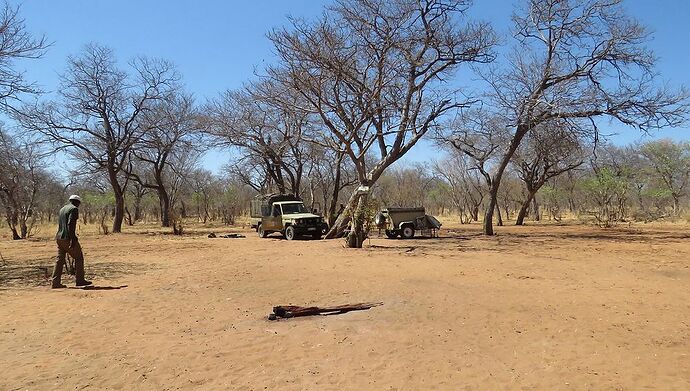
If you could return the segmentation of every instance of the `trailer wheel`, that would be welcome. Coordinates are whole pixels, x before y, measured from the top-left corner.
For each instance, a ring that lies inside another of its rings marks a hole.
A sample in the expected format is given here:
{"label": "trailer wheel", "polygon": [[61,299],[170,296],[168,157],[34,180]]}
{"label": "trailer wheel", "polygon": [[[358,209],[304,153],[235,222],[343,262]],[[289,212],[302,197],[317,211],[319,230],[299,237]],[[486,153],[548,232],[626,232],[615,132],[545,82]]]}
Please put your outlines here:
{"label": "trailer wheel", "polygon": [[262,238],[266,238],[268,235],[269,234],[265,231],[264,230],[262,225],[260,223],[257,228],[257,232],[259,237]]}
{"label": "trailer wheel", "polygon": [[385,235],[390,239],[395,239],[398,235],[399,234],[398,231],[392,230],[385,230]]}
{"label": "trailer wheel", "polygon": [[414,237],[415,233],[415,230],[413,226],[408,224],[408,225],[403,226],[401,234],[402,238],[406,239],[410,239]]}
{"label": "trailer wheel", "polygon": [[285,230],[285,237],[287,240],[291,240],[295,239],[296,233],[295,235],[295,230],[293,226],[288,226]]}

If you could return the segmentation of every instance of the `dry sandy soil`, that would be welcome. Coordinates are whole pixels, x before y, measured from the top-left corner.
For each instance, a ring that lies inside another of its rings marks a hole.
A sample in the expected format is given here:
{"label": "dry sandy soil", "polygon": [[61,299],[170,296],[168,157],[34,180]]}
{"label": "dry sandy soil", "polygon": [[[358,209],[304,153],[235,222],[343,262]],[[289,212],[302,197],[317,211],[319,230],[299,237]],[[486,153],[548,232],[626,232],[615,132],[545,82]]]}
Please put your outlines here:
{"label": "dry sandy soil", "polygon": [[[87,276],[94,279],[96,289],[48,290],[44,275],[49,272],[55,244],[47,239],[11,243],[5,236],[0,243],[0,390],[96,389],[151,390],[193,389],[286,390],[537,389],[690,389],[690,226],[670,225],[627,226],[606,230],[585,226],[502,227],[495,238],[481,237],[478,226],[459,226],[444,230],[440,239],[391,240],[374,238],[361,250],[344,249],[342,241],[286,241],[279,238],[260,239],[250,232],[242,239],[206,238],[211,229],[198,227],[185,237],[164,236],[151,227],[106,237],[83,233],[81,241],[86,253]],[[269,322],[265,317],[275,305],[331,305],[382,300],[383,306],[342,315],[309,317]],[[217,228],[218,233],[239,232]]]}

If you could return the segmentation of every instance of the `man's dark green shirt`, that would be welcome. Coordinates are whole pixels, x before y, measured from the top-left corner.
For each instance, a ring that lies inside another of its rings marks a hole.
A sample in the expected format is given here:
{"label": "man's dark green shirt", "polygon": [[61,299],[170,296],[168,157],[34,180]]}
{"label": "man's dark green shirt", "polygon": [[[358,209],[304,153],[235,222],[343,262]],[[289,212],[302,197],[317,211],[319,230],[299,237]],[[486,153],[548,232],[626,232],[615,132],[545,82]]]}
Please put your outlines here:
{"label": "man's dark green shirt", "polygon": [[70,203],[61,208],[59,212],[58,221],[58,231],[56,235],[56,239],[61,240],[68,240],[76,238],[76,226],[79,216],[78,208],[74,205]]}

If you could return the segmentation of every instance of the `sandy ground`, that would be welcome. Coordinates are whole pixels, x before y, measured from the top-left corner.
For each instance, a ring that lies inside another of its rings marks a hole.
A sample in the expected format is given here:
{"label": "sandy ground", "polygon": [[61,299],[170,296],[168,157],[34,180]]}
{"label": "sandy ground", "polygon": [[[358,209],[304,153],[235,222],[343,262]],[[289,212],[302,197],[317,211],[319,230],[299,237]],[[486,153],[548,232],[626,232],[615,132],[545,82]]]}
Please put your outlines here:
{"label": "sandy ground", "polygon": [[[260,239],[248,231],[243,239],[207,238],[203,229],[181,237],[142,232],[107,236],[82,235],[88,273],[98,289],[50,291],[43,280],[55,248],[52,240],[0,242],[0,304],[0,390],[94,389],[151,390],[194,389],[282,390],[583,389],[690,389],[690,226],[660,225],[624,227],[606,230],[585,226],[503,227],[495,238],[481,237],[478,225],[443,230],[441,239],[398,240],[373,239],[361,250],[344,249],[342,241],[286,241],[278,238]],[[274,305],[331,305],[382,300],[383,306],[360,312],[268,322],[266,316]]]}

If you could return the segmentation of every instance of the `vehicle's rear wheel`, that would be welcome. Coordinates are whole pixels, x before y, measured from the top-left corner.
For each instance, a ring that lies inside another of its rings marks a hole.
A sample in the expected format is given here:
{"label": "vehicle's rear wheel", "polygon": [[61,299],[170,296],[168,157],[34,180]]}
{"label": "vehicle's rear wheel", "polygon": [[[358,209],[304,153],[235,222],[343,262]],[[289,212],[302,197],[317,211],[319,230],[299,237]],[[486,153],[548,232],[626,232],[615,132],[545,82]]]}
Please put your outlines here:
{"label": "vehicle's rear wheel", "polygon": [[415,234],[415,230],[413,226],[409,225],[405,225],[402,229],[402,230],[401,234],[404,239],[409,239],[413,238]]}
{"label": "vehicle's rear wheel", "polygon": [[393,239],[397,237],[398,236],[398,232],[393,230],[385,230],[385,234],[389,239]]}
{"label": "vehicle's rear wheel", "polygon": [[260,223],[257,228],[257,232],[259,237],[262,238],[266,238],[268,234],[268,232],[264,231],[263,227]]}
{"label": "vehicle's rear wheel", "polygon": [[291,240],[295,239],[296,234],[293,226],[288,226],[285,230],[285,237],[287,240]]}

